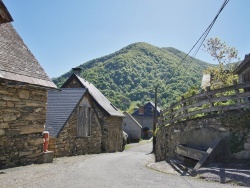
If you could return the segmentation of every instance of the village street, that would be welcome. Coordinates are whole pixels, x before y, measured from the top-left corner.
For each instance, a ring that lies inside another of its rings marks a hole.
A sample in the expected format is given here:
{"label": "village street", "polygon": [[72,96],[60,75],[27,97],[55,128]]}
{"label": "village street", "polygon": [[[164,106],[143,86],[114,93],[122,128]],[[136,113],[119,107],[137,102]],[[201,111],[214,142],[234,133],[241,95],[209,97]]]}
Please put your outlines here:
{"label": "village street", "polygon": [[103,154],[87,155],[70,157],[66,157],[55,159],[53,163],[49,164],[33,165],[2,170],[0,172],[0,187],[6,188],[19,187],[79,187],[128,187],[165,187],[214,187],[229,187],[232,185],[209,182],[185,176],[176,175],[159,172],[147,167],[147,164],[153,163],[153,155],[149,154],[151,150],[151,143],[147,142],[136,144],[130,144],[126,150],[122,152]]}

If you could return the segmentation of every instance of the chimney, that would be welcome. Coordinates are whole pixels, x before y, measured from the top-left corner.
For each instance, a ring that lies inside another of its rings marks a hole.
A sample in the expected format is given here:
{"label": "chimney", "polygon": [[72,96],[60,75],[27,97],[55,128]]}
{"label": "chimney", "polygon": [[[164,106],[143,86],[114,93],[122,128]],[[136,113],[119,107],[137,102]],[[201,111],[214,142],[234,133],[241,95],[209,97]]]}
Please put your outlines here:
{"label": "chimney", "polygon": [[72,68],[73,73],[77,75],[78,76],[80,76],[80,74],[82,70],[82,68],[78,67],[74,68]]}
{"label": "chimney", "polygon": [[140,106],[139,109],[139,114],[145,115],[144,114],[144,106]]}

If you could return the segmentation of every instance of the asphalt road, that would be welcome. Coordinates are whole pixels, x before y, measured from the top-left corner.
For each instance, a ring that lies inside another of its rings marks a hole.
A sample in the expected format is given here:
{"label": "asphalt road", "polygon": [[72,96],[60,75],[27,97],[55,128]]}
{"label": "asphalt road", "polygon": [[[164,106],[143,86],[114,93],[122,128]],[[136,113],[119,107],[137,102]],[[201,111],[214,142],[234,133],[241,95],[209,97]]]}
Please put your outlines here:
{"label": "asphalt road", "polygon": [[55,188],[53,187],[82,188],[106,188],[104,187],[113,188],[111,187],[118,188],[128,187],[132,188],[136,187],[151,188],[153,187],[158,188],[166,188],[170,187],[172,188],[191,187],[204,188],[209,187],[213,188],[218,187],[231,187],[232,185],[204,181],[187,176],[183,176],[163,173],[159,172],[147,167],[147,164],[154,162],[153,155],[149,154],[151,151],[151,143],[144,142],[137,144],[132,144],[123,152],[79,156],[58,158],[54,160],[54,162],[50,164],[32,165],[21,167],[0,170],[0,187],[8,188],[15,187],[34,187]]}

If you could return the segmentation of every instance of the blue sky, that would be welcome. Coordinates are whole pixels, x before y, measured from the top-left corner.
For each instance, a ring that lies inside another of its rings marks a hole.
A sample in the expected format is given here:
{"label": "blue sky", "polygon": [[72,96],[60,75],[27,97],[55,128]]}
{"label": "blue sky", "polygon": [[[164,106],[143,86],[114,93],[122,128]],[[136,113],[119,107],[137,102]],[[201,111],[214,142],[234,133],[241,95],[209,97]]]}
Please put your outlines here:
{"label": "blue sky", "polygon": [[[14,20],[12,23],[19,34],[45,70],[49,77],[56,77],[61,75],[73,68],[92,59],[107,55],[116,51],[132,43],[139,42],[145,42],[160,47],[173,47],[187,53],[212,21],[224,1],[225,0],[76,0],[72,1],[66,0],[45,0],[41,1],[31,0],[3,0]],[[218,37],[228,45],[236,48],[239,52],[240,59],[244,60],[244,55],[250,53],[250,33],[249,14],[250,0],[230,0],[228,4],[222,12],[207,38]],[[213,63],[209,55],[201,49],[196,57],[206,62]]]}

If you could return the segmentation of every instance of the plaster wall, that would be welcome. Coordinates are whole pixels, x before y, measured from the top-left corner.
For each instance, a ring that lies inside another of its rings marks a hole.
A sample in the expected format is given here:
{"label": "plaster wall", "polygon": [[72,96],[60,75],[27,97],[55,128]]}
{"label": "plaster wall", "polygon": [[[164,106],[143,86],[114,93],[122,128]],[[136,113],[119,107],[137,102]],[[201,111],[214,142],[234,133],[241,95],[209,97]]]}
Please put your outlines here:
{"label": "plaster wall", "polygon": [[130,140],[131,141],[139,141],[141,138],[141,134],[142,128],[137,125],[138,124],[134,122],[131,118],[126,116],[123,120],[123,130],[127,133]]}

